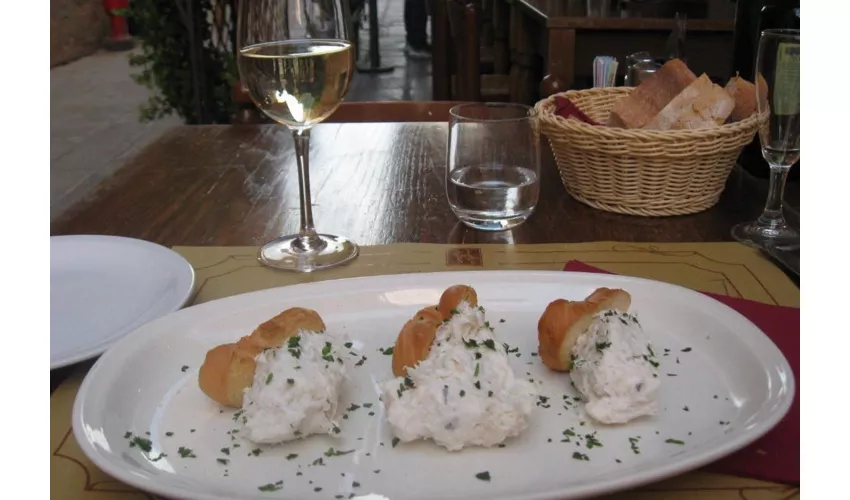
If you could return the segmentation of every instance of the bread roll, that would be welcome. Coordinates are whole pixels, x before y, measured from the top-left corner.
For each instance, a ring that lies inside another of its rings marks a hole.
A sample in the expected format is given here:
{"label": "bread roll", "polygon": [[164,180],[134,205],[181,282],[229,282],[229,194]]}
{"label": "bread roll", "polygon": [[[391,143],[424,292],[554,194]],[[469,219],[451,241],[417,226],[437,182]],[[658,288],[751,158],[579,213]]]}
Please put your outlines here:
{"label": "bread roll", "polygon": [[642,82],[627,96],[614,103],[607,125],[622,128],[641,128],[652,120],[669,102],[697,79],[696,75],[679,59],[672,59],[666,63],[654,74]]}
{"label": "bread roll", "polygon": [[650,130],[667,130],[698,129],[716,127],[723,124],[732,112],[735,106],[735,101],[729,94],[720,87],[711,82],[708,76],[704,74],[671,100],[658,114],[642,128]]}
{"label": "bread roll", "polygon": [[756,91],[755,85],[737,75],[728,81],[724,89],[734,100],[735,103],[734,108],[727,121],[730,122],[735,122],[743,120],[752,115],[757,110]]}
{"label": "bread roll", "polygon": [[242,406],[242,401],[244,389],[251,386],[256,368],[255,356],[263,350],[253,345],[224,344],[209,350],[200,369],[198,377],[200,389],[211,399],[225,406],[238,408]]}
{"label": "bread roll", "polygon": [[286,310],[258,326],[249,337],[249,341],[262,348],[275,348],[281,346],[288,338],[297,334],[299,330],[303,330],[315,332],[323,332],[326,327],[321,318],[316,311],[299,307],[295,307]]}
{"label": "bread roll", "polygon": [[440,299],[438,308],[444,320],[450,318],[452,314],[452,310],[455,310],[462,301],[466,301],[470,306],[474,307],[478,306],[476,291],[471,287],[464,285],[454,285],[445,290]]}
{"label": "bread roll", "polygon": [[552,370],[561,371],[569,371],[571,366],[572,350],[578,337],[590,326],[594,315],[602,311],[612,309],[627,312],[630,305],[630,295],[625,291],[618,289],[599,288],[583,301],[570,301],[563,299],[558,299],[549,303],[538,321],[538,353],[544,364]]}
{"label": "bread roll", "polygon": [[393,374],[398,377],[406,376],[406,369],[415,365],[428,356],[435,337],[442,320],[429,315],[417,315],[405,323],[397,338],[393,351],[392,366]]}
{"label": "bread roll", "polygon": [[208,351],[199,371],[198,380],[200,389],[211,399],[223,405],[237,408],[241,407],[244,390],[252,385],[256,367],[255,357],[265,349],[281,347],[291,337],[301,331],[324,332],[325,324],[316,311],[298,307],[286,310],[260,325],[248,336],[242,337],[235,343],[220,345]]}
{"label": "bread roll", "polygon": [[407,367],[413,367],[428,356],[438,329],[443,322],[452,317],[452,311],[456,309],[463,300],[473,307],[478,306],[476,290],[466,285],[454,285],[444,291],[437,306],[429,306],[418,311],[403,327],[400,331],[394,346],[392,364],[394,376],[405,376]]}

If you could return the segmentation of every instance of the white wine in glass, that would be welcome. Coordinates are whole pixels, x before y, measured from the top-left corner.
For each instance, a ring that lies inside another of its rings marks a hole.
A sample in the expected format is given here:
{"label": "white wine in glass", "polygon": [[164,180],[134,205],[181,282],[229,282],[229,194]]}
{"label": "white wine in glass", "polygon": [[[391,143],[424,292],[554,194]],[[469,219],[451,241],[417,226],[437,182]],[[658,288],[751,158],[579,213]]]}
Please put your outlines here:
{"label": "white wine in glass", "polygon": [[340,0],[241,0],[239,7],[238,29],[239,49],[238,65],[241,81],[256,106],[268,116],[291,130],[294,142],[298,170],[301,218],[299,234],[280,237],[265,244],[260,250],[259,260],[267,266],[299,272],[308,272],[340,265],[357,257],[358,246],[345,237],[317,233],[313,223],[309,173],[309,140],[311,126],[323,121],[335,111],[347,94],[354,65],[354,55],[348,35],[349,20],[346,5]]}
{"label": "white wine in glass", "polygon": [[772,29],[761,32],[756,62],[755,82],[758,112],[766,117],[758,132],[763,156],[770,167],[770,180],[767,199],[762,213],[757,220],[736,225],[732,230],[732,236],[738,241],[750,246],[783,250],[799,247],[799,232],[785,222],[782,206],[785,183],[789,169],[800,159],[800,30]]}

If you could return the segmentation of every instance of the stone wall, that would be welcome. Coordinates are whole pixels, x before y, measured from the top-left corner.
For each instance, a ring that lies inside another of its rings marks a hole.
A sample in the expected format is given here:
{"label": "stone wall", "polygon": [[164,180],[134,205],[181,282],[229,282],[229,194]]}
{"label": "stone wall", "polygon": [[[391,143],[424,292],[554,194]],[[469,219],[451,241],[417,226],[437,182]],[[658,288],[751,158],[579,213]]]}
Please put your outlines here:
{"label": "stone wall", "polygon": [[101,45],[102,41],[109,33],[109,20],[103,5],[103,0],[51,0],[51,67],[69,62],[95,52]]}

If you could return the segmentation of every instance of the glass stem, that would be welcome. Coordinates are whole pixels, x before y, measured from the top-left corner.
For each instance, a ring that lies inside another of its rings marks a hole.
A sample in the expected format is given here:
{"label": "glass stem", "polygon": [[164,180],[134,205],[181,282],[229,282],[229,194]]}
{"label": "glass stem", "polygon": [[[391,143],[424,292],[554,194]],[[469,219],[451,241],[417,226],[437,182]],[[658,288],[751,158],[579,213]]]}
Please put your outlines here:
{"label": "glass stem", "polygon": [[326,245],[319,237],[314,227],[312,212],[311,193],[309,175],[309,147],[310,129],[302,129],[292,131],[297,163],[299,183],[300,205],[300,215],[301,219],[299,237],[292,245],[300,251],[308,252],[319,250]]}
{"label": "glass stem", "polygon": [[758,221],[758,225],[773,227],[784,224],[783,207],[783,203],[784,191],[787,175],[790,169],[789,167],[770,165],[770,173],[769,188],[766,202],[764,210]]}

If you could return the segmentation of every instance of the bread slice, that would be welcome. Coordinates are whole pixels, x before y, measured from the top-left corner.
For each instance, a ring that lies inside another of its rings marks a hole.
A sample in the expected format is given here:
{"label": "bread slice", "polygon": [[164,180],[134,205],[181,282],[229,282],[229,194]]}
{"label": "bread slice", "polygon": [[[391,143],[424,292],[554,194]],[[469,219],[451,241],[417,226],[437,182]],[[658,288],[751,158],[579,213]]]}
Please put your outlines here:
{"label": "bread slice", "polygon": [[631,296],[623,290],[617,289],[599,288],[583,301],[570,301],[563,299],[558,299],[550,303],[541,316],[538,323],[538,353],[545,366],[556,371],[570,371],[572,363],[572,350],[578,338],[592,323],[594,315],[602,311],[613,309],[623,312],[627,312],[630,306]]}
{"label": "bread slice", "polygon": [[724,89],[735,101],[734,109],[727,119],[727,122],[735,122],[743,120],[752,115],[756,110],[757,106],[755,85],[743,78],[736,75],[729,80]]}
{"label": "bread slice", "polygon": [[622,128],[640,128],[652,120],[669,102],[697,79],[696,75],[679,59],[672,59],[666,63],[653,75],[641,83],[627,96],[617,101],[613,107],[607,125]]}
{"label": "bread slice", "polygon": [[732,112],[735,106],[735,100],[719,86],[712,83],[708,76],[704,74],[671,100],[658,114],[642,128],[649,130],[666,130],[699,129],[719,126],[723,124]]}

